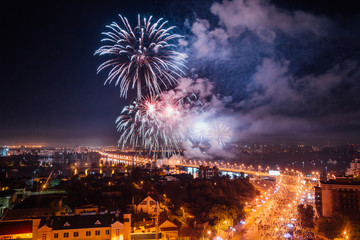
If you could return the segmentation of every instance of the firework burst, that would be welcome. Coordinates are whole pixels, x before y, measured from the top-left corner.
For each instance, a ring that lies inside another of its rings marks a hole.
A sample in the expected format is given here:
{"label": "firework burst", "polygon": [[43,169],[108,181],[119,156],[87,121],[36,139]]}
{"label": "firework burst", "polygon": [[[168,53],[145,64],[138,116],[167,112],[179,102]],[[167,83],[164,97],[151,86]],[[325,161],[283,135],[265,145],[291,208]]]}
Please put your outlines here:
{"label": "firework burst", "polygon": [[161,19],[151,24],[152,16],[148,19],[144,18],[143,22],[138,15],[138,22],[136,27],[132,28],[130,24],[126,18],[119,15],[122,21],[124,27],[120,27],[116,22],[106,26],[110,31],[101,33],[106,36],[102,41],[110,44],[101,47],[94,53],[100,55],[107,55],[112,58],[102,63],[98,68],[98,73],[106,68],[110,68],[105,84],[115,81],[115,85],[120,85],[120,96],[126,98],[130,85],[132,89],[136,88],[138,101],[142,98],[142,88],[145,86],[150,96],[155,96],[160,93],[163,87],[167,88],[170,85],[177,83],[177,78],[181,77],[186,59],[186,55],[175,51],[176,46],[173,42],[184,37],[178,34],[170,34],[175,27],[164,27],[168,22]]}
{"label": "firework burst", "polygon": [[204,122],[198,122],[200,123],[196,123],[194,127],[190,133],[192,138],[198,141],[206,141],[208,138],[208,134],[210,125]]}
{"label": "firework burst", "polygon": [[215,121],[211,123],[206,134],[211,143],[212,141],[220,146],[225,146],[226,143],[230,141],[232,136],[232,132],[230,128],[221,122]]}
{"label": "firework burst", "polygon": [[189,138],[195,145],[200,144],[215,144],[221,147],[225,146],[231,139],[232,135],[233,135],[232,131],[229,127],[222,123],[218,121],[214,121],[212,122],[198,122],[190,129],[189,134]]}
{"label": "firework burst", "polygon": [[166,101],[160,96],[156,97],[143,98],[141,101],[137,101],[130,105],[125,107],[116,121],[118,131],[121,133],[119,141],[119,145],[123,148],[127,146],[135,147],[140,146],[141,148],[149,151],[149,153],[154,152],[160,152],[164,155],[169,155],[173,153],[177,153],[181,151],[181,144],[185,139],[182,115],[182,109],[174,101]]}

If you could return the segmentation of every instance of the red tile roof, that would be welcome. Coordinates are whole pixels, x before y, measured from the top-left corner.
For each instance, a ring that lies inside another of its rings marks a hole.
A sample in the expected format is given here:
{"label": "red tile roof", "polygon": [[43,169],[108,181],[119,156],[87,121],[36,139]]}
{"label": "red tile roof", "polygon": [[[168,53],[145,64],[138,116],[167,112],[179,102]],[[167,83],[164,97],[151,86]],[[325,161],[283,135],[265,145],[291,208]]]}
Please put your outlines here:
{"label": "red tile roof", "polygon": [[17,234],[32,233],[32,221],[12,221],[10,222],[0,222],[0,235],[8,235]]}

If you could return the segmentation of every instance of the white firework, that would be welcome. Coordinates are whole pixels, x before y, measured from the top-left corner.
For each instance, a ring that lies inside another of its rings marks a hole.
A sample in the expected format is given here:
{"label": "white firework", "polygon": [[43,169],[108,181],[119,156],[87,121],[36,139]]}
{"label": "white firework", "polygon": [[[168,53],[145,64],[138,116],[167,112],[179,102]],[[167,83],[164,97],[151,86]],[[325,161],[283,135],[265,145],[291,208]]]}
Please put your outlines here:
{"label": "white firework", "polygon": [[218,121],[215,121],[211,123],[209,128],[208,129],[207,134],[206,134],[210,142],[212,142],[216,143],[220,146],[224,146],[226,143],[230,142],[231,138],[233,134],[230,128],[224,124]]}
{"label": "white firework", "polygon": [[123,24],[122,28],[115,22],[106,26],[111,31],[101,33],[106,36],[102,41],[110,44],[102,46],[94,53],[100,55],[108,55],[110,59],[101,64],[98,68],[98,73],[106,68],[110,68],[105,84],[115,81],[115,85],[120,85],[120,96],[126,98],[128,93],[129,87],[137,89],[137,99],[141,100],[145,88],[150,96],[155,96],[162,91],[162,87],[167,89],[169,85],[177,83],[177,79],[184,73],[182,69],[185,69],[186,55],[173,50],[178,46],[174,44],[176,40],[183,38],[183,36],[171,33],[175,26],[164,27],[168,23],[161,18],[154,23],[151,23],[152,17],[148,19],[144,18],[142,22],[139,14],[136,28],[132,28],[130,24],[126,18],[119,15]]}

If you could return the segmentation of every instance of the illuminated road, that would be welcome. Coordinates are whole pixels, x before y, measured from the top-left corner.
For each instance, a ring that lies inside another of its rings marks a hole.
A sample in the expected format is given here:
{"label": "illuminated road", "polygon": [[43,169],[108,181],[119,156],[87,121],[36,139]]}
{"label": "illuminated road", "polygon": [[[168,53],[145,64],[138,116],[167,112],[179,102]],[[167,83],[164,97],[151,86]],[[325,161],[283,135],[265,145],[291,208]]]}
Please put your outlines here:
{"label": "illuminated road", "polygon": [[246,219],[246,223],[243,228],[244,230],[243,234],[239,234],[234,237],[233,239],[242,239],[257,240],[261,238],[259,231],[257,231],[257,226],[255,223],[260,216],[264,211],[265,209],[269,209],[269,206],[271,206],[274,204],[274,200],[273,199],[269,199],[265,204],[260,207],[257,211],[248,218]]}
{"label": "illuminated road", "polygon": [[279,178],[276,194],[271,194],[266,202],[245,220],[246,223],[239,233],[232,239],[241,240],[259,240],[282,239],[313,239],[313,234],[305,229],[302,229],[297,218],[297,208],[298,204],[311,204],[312,199],[310,190],[313,188],[310,184],[306,185],[301,175],[297,176],[284,176],[284,175]]}

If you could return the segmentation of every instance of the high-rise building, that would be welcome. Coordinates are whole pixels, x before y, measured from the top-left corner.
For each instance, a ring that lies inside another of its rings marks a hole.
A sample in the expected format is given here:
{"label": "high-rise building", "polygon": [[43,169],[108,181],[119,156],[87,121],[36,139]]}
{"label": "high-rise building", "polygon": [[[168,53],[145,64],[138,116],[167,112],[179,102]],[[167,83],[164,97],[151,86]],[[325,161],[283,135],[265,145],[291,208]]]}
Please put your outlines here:
{"label": "high-rise building", "polygon": [[346,169],[346,176],[359,175],[360,175],[360,159],[355,159],[350,162],[350,167]]}
{"label": "high-rise building", "polygon": [[326,217],[330,217],[337,213],[343,214],[353,218],[359,218],[360,214],[360,182],[348,177],[341,177],[334,180],[321,181],[319,186],[315,187],[315,202],[317,211],[319,215]]}

